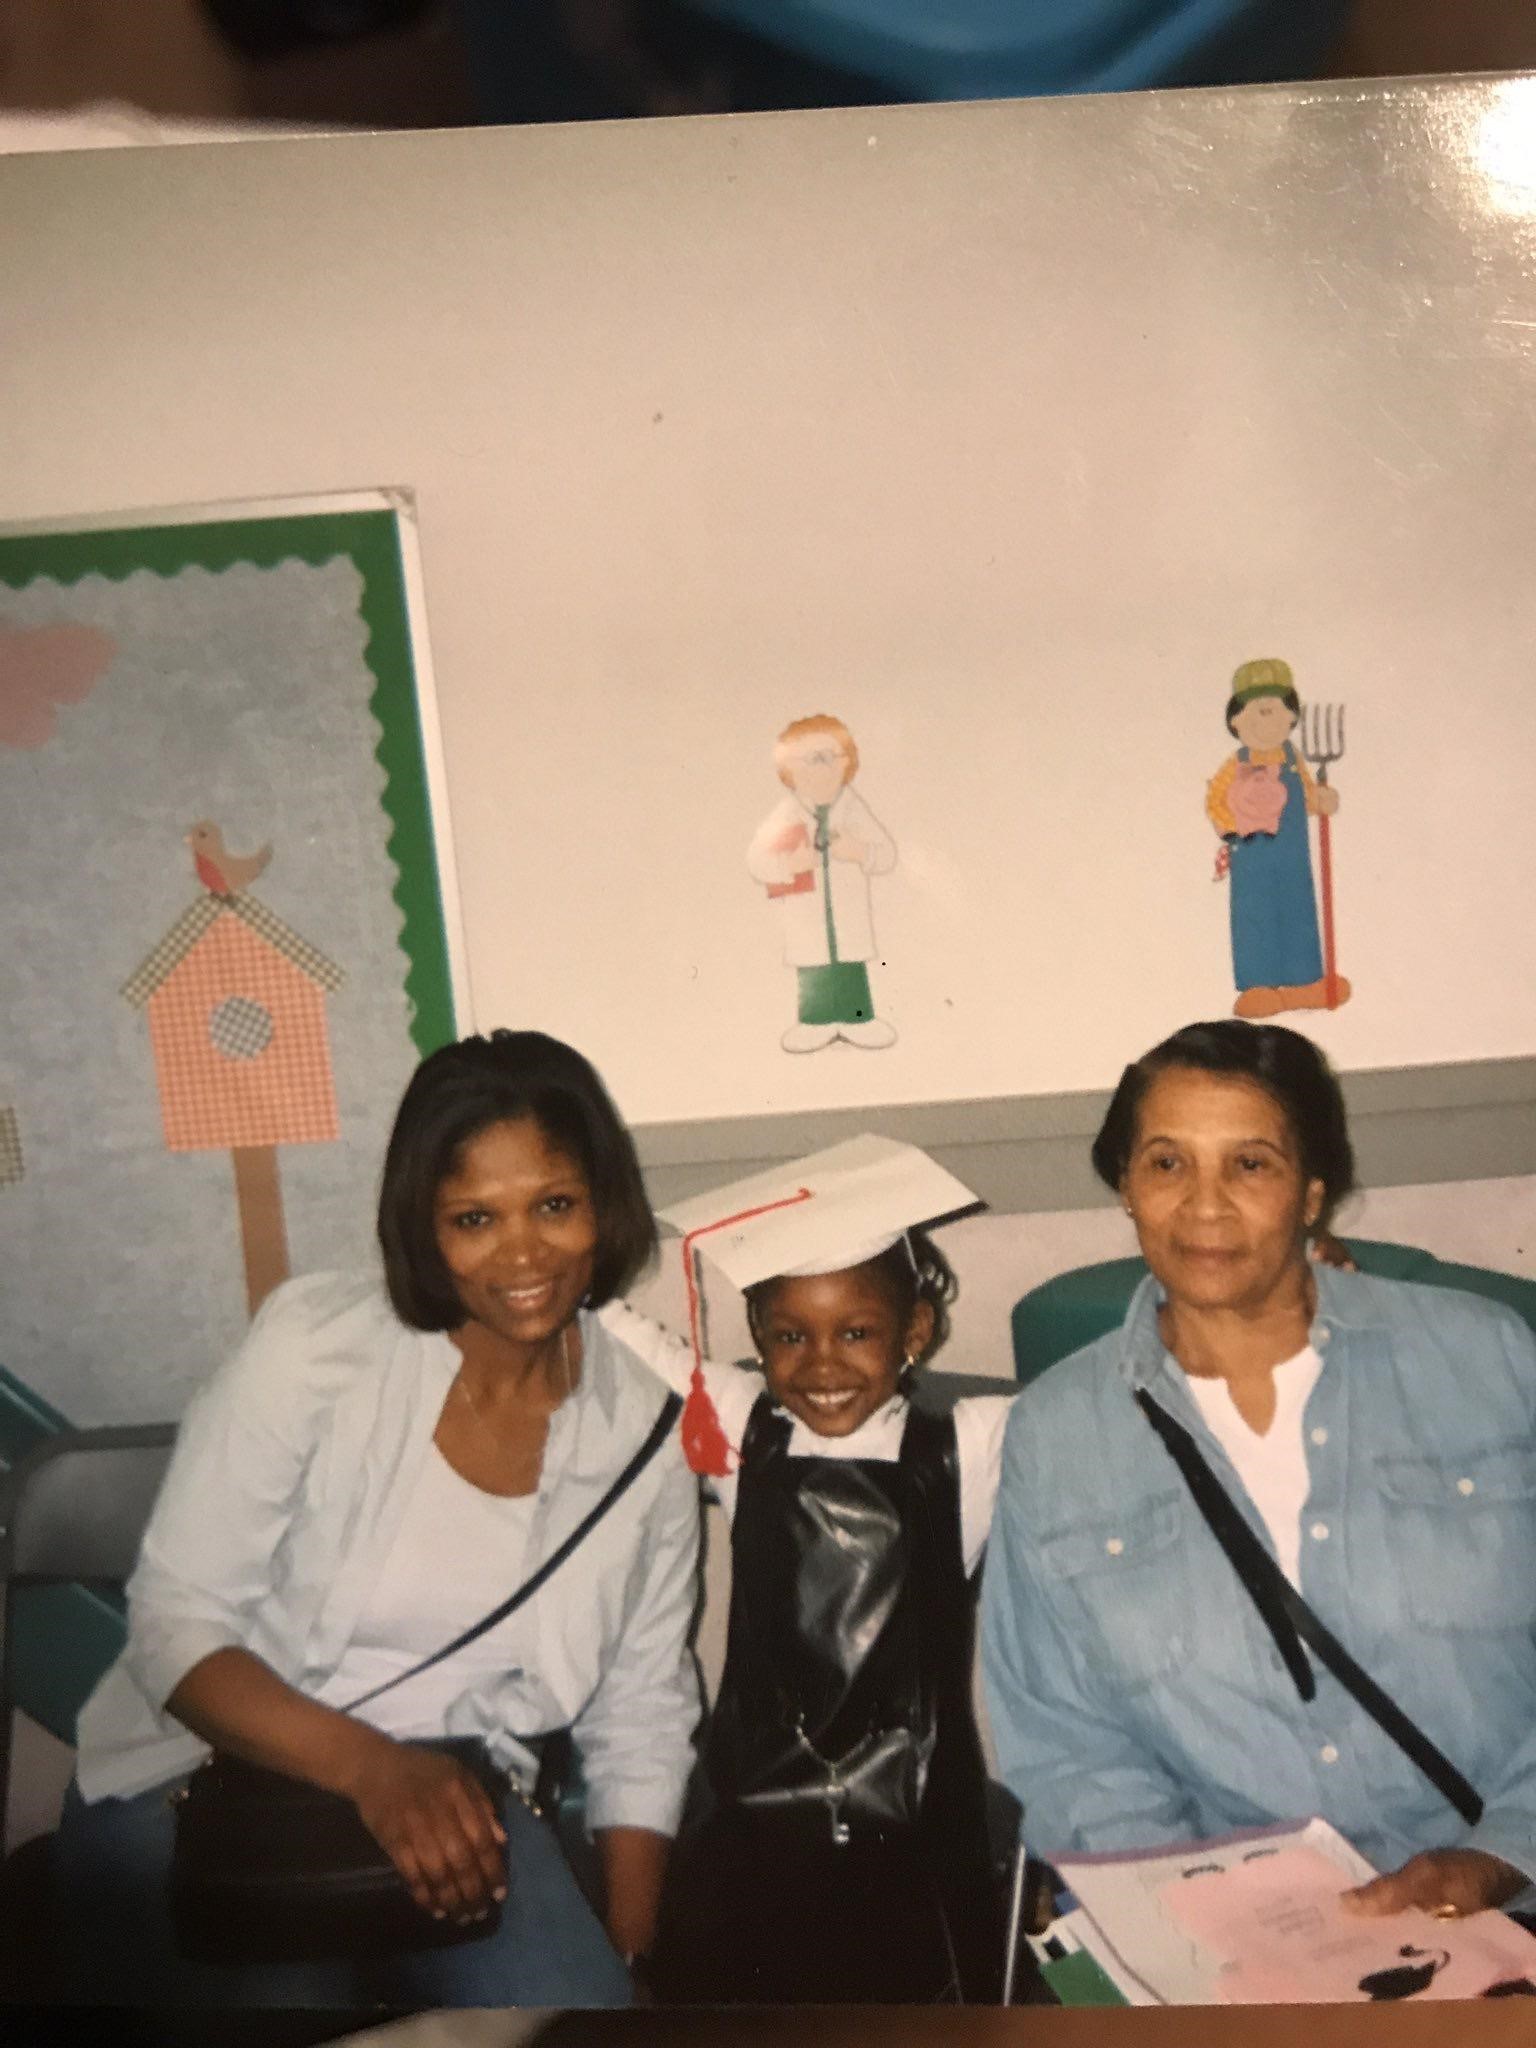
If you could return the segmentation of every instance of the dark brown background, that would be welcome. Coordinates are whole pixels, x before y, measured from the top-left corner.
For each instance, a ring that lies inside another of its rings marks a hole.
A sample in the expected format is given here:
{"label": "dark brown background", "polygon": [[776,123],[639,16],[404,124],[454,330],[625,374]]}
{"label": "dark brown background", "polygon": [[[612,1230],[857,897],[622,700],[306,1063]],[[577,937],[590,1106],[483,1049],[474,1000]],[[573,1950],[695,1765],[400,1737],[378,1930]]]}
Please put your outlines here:
{"label": "dark brown background", "polygon": [[[0,0],[0,106],[58,109],[93,100],[123,99],[160,113],[386,126],[451,126],[474,119],[474,101],[448,0],[408,30],[254,65],[236,58],[206,26],[194,0]],[[1329,68],[1334,75],[1403,75],[1419,72],[1536,67],[1536,4],[1531,0],[1357,0],[1352,26]]]}

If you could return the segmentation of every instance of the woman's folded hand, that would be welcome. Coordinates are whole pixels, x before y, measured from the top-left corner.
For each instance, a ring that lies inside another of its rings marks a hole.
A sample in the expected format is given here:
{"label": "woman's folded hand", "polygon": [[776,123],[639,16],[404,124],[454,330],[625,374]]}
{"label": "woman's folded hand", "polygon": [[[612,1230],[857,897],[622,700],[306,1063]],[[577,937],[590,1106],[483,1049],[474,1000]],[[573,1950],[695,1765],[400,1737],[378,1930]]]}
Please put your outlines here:
{"label": "woman's folded hand", "polygon": [[396,1866],[417,1904],[435,1916],[464,1921],[482,1917],[506,1894],[506,1836],[493,1802],[473,1774],[449,1757],[382,1738],[368,1744],[346,1789],[364,1822]]}
{"label": "woman's folded hand", "polygon": [[1390,1914],[1414,1907],[1445,1918],[1460,1917],[1502,1905],[1526,1887],[1527,1879],[1512,1866],[1487,1852],[1471,1849],[1450,1849],[1420,1853],[1398,1868],[1342,1895],[1347,1910],[1367,1915]]}

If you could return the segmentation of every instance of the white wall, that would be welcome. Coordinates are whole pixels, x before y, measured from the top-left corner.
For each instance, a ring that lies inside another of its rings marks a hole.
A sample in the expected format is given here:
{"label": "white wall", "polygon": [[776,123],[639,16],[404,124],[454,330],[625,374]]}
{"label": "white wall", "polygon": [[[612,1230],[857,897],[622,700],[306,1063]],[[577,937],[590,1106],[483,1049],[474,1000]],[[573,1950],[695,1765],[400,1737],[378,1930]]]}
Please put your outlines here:
{"label": "white wall", "polygon": [[[0,166],[7,431],[0,518],[388,483],[416,489],[477,1021],[543,1022],[591,1051],[635,1122],[1106,1085],[1130,1050],[1230,1001],[1223,889],[1212,884],[1202,785],[1228,750],[1221,709],[1234,663],[1262,652],[1290,657],[1305,692],[1350,706],[1336,853],[1342,962],[1358,993],[1318,1034],[1346,1068],[1536,1052],[1536,815],[1516,763],[1536,746],[1528,572],[1536,545],[1530,426],[1536,305],[1523,252],[1536,176],[1524,144],[1536,83],[1340,87],[590,128],[376,137],[12,160]],[[864,791],[902,849],[877,898],[879,999],[902,1031],[891,1051],[790,1058],[776,1043],[792,998],[769,907],[743,871],[745,839],[776,793],[767,748],[783,719],[822,707],[847,716],[865,752]]]}

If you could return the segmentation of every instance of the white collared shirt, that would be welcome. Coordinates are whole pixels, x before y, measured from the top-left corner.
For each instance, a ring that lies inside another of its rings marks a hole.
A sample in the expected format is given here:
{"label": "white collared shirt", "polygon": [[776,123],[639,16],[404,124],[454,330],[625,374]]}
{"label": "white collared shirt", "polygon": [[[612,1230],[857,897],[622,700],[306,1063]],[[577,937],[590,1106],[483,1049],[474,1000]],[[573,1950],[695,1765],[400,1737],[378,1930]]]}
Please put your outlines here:
{"label": "white collared shirt", "polygon": [[[316,1697],[341,1663],[403,1520],[461,1357],[450,1338],[401,1326],[376,1278],[322,1273],[285,1284],[268,1300],[239,1349],[190,1403],[129,1589],[129,1642],[80,1713],[78,1779],[87,1801],[144,1790],[190,1769],[207,1748],[162,1709],[167,1696],[196,1663],[223,1646],[248,1648],[297,1689]],[[686,1639],[696,1595],[697,1493],[674,1436],[572,1557],[513,1619],[504,1669],[470,1671],[441,1732],[483,1736],[502,1763],[527,1779],[532,1760],[517,1738],[571,1725],[589,1788],[588,1825],[674,1830],[681,1806],[700,1701]],[[505,1592],[510,1592],[594,1505],[644,1437],[658,1410],[655,1382],[593,1316],[582,1315],[583,1368],[576,1391],[552,1416],[540,1484],[523,1541],[508,1546]]]}
{"label": "white collared shirt", "polygon": [[[961,1398],[954,1406],[960,1490],[962,1552],[966,1573],[973,1572],[985,1548],[997,1494],[1003,1432],[1016,1395],[1002,1394]],[[736,1467],[751,1410],[766,1384],[756,1370],[704,1361],[703,1379],[730,1449],[732,1469],[725,1477],[709,1477],[706,1483],[729,1519],[734,1515],[738,1485]],[[899,1455],[909,1404],[899,1393],[846,1436],[822,1436],[793,1416],[787,1450],[791,1457],[820,1456],[895,1461]],[[691,1347],[620,1301],[601,1310],[599,1320],[673,1390],[688,1394],[693,1366]]]}
{"label": "white collared shirt", "polygon": [[1270,1534],[1281,1569],[1294,1586],[1300,1585],[1301,1516],[1311,1485],[1303,1431],[1304,1408],[1321,1371],[1321,1357],[1309,1342],[1300,1352],[1274,1367],[1275,1412],[1269,1429],[1261,1434],[1250,1426],[1236,1408],[1226,1378],[1187,1375],[1190,1392],[1212,1432],[1225,1451]]}

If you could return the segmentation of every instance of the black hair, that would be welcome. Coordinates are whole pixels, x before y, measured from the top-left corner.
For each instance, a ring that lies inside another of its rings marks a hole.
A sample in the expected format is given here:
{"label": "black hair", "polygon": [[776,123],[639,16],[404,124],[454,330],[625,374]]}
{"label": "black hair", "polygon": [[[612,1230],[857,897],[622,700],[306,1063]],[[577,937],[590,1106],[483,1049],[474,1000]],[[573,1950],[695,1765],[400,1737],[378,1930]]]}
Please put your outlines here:
{"label": "black hair", "polygon": [[1326,1227],[1340,1202],[1355,1188],[1355,1166],[1341,1087],[1323,1052],[1303,1034],[1279,1025],[1225,1019],[1185,1026],[1125,1068],[1092,1147],[1092,1163],[1101,1181],[1119,1192],[1130,1161],[1143,1099],[1155,1076],[1170,1069],[1183,1068],[1249,1081],[1263,1089],[1282,1111],[1295,1141],[1304,1179],[1321,1181],[1325,1196],[1314,1227]]}
{"label": "black hair", "polygon": [[1276,696],[1287,706],[1295,719],[1299,719],[1301,709],[1298,694],[1293,687],[1276,688],[1269,686],[1245,693],[1241,696],[1235,694],[1229,698],[1225,713],[1225,720],[1228,731],[1236,737],[1234,720],[1239,711],[1257,696],[1264,695]]}
{"label": "black hair", "polygon": [[[906,1236],[857,1268],[873,1277],[886,1293],[900,1322],[905,1325],[920,1302],[926,1302],[933,1312],[933,1332],[920,1360],[913,1360],[914,1366],[925,1362],[942,1346],[949,1334],[948,1308],[958,1292],[956,1278],[947,1259],[926,1231],[911,1228]],[[749,1327],[755,1343],[761,1348],[761,1321],[774,1292],[788,1276],[780,1275],[758,1282],[745,1291]]]}
{"label": "black hair", "polygon": [[410,1327],[431,1332],[455,1328],[465,1320],[463,1305],[437,1243],[434,1211],[440,1186],[455,1170],[467,1144],[496,1123],[532,1118],[550,1145],[580,1166],[591,1193],[598,1230],[589,1303],[599,1307],[630,1286],[656,1249],[657,1233],[632,1140],[593,1066],[573,1048],[543,1033],[499,1029],[440,1048],[421,1062],[408,1085],[397,1112],[383,1167],[377,1225],[388,1293],[398,1316]]}

